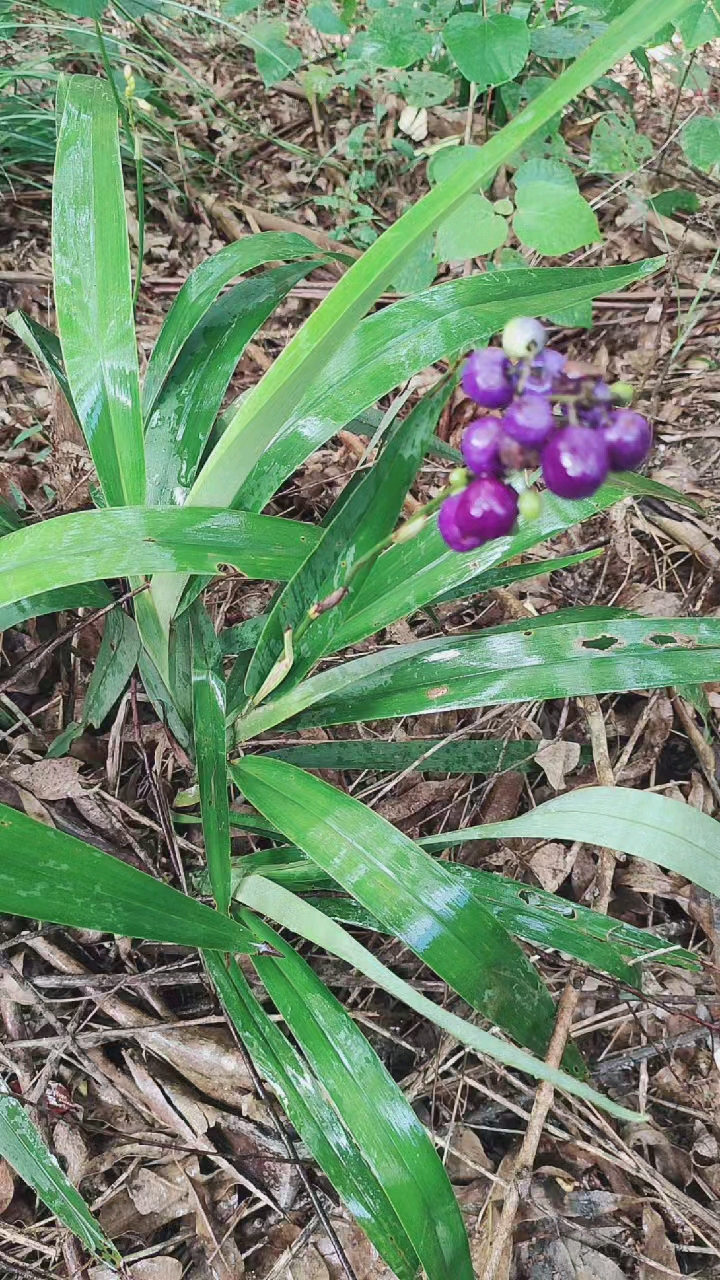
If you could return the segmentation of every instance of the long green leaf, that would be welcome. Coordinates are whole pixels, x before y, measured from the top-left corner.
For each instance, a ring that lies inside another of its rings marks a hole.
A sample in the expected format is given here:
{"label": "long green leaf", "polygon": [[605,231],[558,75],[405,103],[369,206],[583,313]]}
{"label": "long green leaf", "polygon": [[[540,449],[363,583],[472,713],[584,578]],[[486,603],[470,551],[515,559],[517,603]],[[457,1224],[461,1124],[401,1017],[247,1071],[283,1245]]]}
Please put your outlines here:
{"label": "long green leaf", "polygon": [[148,484],[147,505],[182,504],[194,480],[214,422],[237,363],[253,335],[295,284],[311,272],[321,259],[275,268],[240,283],[213,303],[198,322],[179,353],[147,419],[145,442]]}
{"label": "long green leaf", "polygon": [[[432,860],[414,842],[360,802],[323,781],[278,760],[255,756],[244,758],[231,769],[233,777],[248,800],[324,870],[376,916],[466,1000],[520,1041],[542,1054],[546,1051],[554,1020],[554,1004],[530,962],[493,918],[447,871],[441,863]],[[567,1054],[566,1063],[577,1072],[581,1066],[577,1055]]]}
{"label": "long green leaf", "polygon": [[720,622],[716,619],[666,619],[624,618],[592,623],[553,622],[551,615],[541,627],[539,618],[450,640],[445,636],[375,653],[311,677],[290,693],[260,707],[237,724],[237,731],[251,736],[287,720],[293,727],[349,723],[502,703],[662,687],[669,684],[720,679]]}
{"label": "long green leaf", "polygon": [[321,535],[314,527],[288,520],[245,513],[184,508],[148,509],[142,507],[95,510],[73,513],[27,527],[0,540],[0,608],[36,594],[102,578],[152,574],[156,572],[173,571],[215,574],[221,564],[230,564],[251,577],[285,580],[295,572]]}
{"label": "long green leaf", "polygon": [[218,909],[226,914],[229,910],[231,894],[230,871],[231,850],[225,724],[225,685],[219,648],[211,620],[200,602],[196,601],[189,613],[192,654],[192,711],[195,748],[204,840],[212,890]]}
{"label": "long green leaf", "polygon": [[414,1280],[419,1263],[414,1249],[383,1189],[370,1169],[345,1120],[330,1102],[322,1080],[317,1078],[308,1064],[261,1007],[237,965],[233,961],[226,967],[220,955],[208,953],[204,958],[223,1005],[262,1075],[268,1081],[298,1133],[370,1239],[400,1280]]}
{"label": "long green leaf", "polygon": [[[37,618],[64,610],[73,610],[82,608],[101,609],[113,602],[113,595],[103,583],[88,582],[80,585],[53,590],[19,599],[9,606],[0,608],[0,632],[19,625],[29,618]],[[0,555],[0,566],[3,559]]]}
{"label": "long green leaf", "polygon": [[170,373],[180,352],[224,287],[237,277],[255,268],[271,262],[291,261],[317,255],[316,246],[300,234],[267,232],[253,235],[228,245],[195,268],[179,291],[164,322],[150,358],[143,385],[143,409],[148,419],[158,395]]}
{"label": "long green leaf", "polygon": [[463,584],[444,593],[431,602],[435,605],[469,597],[478,594],[483,594],[495,588],[546,575],[562,569],[574,567],[590,559],[594,559],[603,554],[605,548],[599,547],[582,552],[560,557],[549,557],[512,565],[504,564],[483,573]]}
{"label": "long green leaf", "polygon": [[544,1061],[455,1015],[421,995],[408,983],[398,977],[343,929],[310,904],[260,876],[251,876],[242,882],[239,896],[246,904],[284,927],[294,931],[348,963],[409,1007],[473,1050],[538,1079],[546,1080],[570,1094],[585,1099],[623,1120],[638,1121],[638,1115],[605,1097],[567,1072],[550,1067]]}
{"label": "long green leaf", "polygon": [[461,832],[448,832],[425,843],[435,847],[461,843],[469,839],[526,836],[571,840],[603,845],[666,867],[716,895],[720,895],[720,823],[691,806],[655,793],[624,788],[593,787],[575,790],[542,804],[531,812],[510,821],[471,828]]}
{"label": "long green leaf", "polygon": [[81,719],[69,725],[52,744],[48,752],[49,757],[64,756],[72,742],[76,740],[89,724],[99,728],[123,692],[140,656],[141,643],[135,621],[119,606],[106,615],[101,645],[91,675],[83,705]]}
{"label": "long green leaf", "polygon": [[233,921],[136,868],[77,839],[42,824],[6,806],[0,804],[0,908],[3,912],[69,926],[195,947],[244,952],[255,948],[250,934]]}
{"label": "long green leaf", "polygon": [[28,1115],[23,1104],[10,1094],[0,1090],[0,1154],[62,1224],[74,1233],[91,1254],[113,1266],[119,1266],[122,1262],[118,1251],[103,1231],[80,1194],[61,1168]]}
{"label": "long green leaf", "polygon": [[71,394],[108,505],[142,503],[145,495],[145,470],[137,352],[135,340],[126,214],[118,136],[117,108],[109,84],[95,77],[73,76],[69,79],[58,135],[53,192],[52,238],[56,314],[64,363]]}
{"label": "long green leaf", "polygon": [[[405,420],[396,424],[376,463],[345,500],[343,494],[337,511],[324,526],[321,541],[282,592],[270,613],[246,675],[245,693],[256,695],[282,653],[283,635],[305,623],[310,608],[344,589],[349,575],[354,572],[350,593],[353,598],[372,569],[371,559],[361,568],[362,561],[393,531],[407,492],[414,479],[440,415],[453,390],[453,381],[445,381],[423,398]],[[284,682],[284,689],[297,683],[329,647],[353,603],[349,597],[318,616],[295,643],[292,667]]]}
{"label": "long green leaf", "polygon": [[248,927],[255,929],[259,938],[280,952],[282,959],[266,958],[255,960],[256,970],[297,1043],[341,1115],[345,1117],[360,1147],[414,1245],[428,1280],[472,1280],[473,1274],[465,1228],[450,1182],[428,1134],[361,1031],[308,965],[275,931],[247,916]]}
{"label": "long green leaf", "polygon": [[458,357],[474,346],[483,345],[516,314],[548,315],[570,298],[578,302],[621,289],[659,269],[660,259],[611,268],[541,268],[525,271],[492,272],[442,284],[395,303],[364,320],[332,354],[304,391],[282,428],[261,455],[232,503],[249,510],[261,510],[281,485],[303,462],[356,416],[418,372],[437,361]]}
{"label": "long green leaf", "polygon": [[272,749],[264,754],[305,769],[367,770],[389,772],[415,767],[422,773],[488,774],[500,770],[526,768],[533,759],[538,747],[535,741],[467,740],[446,743],[443,739],[418,739],[400,742],[371,739],[347,739],[323,742],[311,742]]}
{"label": "long green leaf", "polygon": [[676,18],[688,6],[689,0],[635,0],[571,65],[505,127],[404,214],[370,248],[338,283],[238,412],[197,483],[192,499],[197,504],[231,502],[241,483],[297,402],[303,391],[418,246],[473,191],[480,187],[545,123],[614,64],[657,30],[658,25]]}
{"label": "long green leaf", "polygon": [[56,335],[22,310],[17,310],[7,317],[6,324],[25,344],[35,357],[46,369],[59,385],[75,418],[79,421],[78,414],[74,404],[64,365],[60,342]]}

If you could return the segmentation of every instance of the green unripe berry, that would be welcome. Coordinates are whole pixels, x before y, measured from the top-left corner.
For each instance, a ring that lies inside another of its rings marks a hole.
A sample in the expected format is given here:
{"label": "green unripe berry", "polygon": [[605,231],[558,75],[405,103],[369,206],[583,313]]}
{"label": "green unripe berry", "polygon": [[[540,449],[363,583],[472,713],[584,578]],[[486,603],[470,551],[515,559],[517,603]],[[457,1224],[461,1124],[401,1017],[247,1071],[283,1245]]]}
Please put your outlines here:
{"label": "green unripe berry", "polygon": [[528,488],[519,493],[518,504],[519,513],[524,520],[531,521],[538,519],[541,513],[542,507],[542,499],[540,494],[536,488]]}
{"label": "green unripe berry", "polygon": [[505,325],[502,335],[502,346],[504,354],[510,359],[516,361],[530,359],[537,355],[544,348],[547,338],[546,328],[537,319],[529,317],[515,317]]}
{"label": "green unripe berry", "polygon": [[461,492],[466,488],[470,478],[469,473],[466,468],[459,467],[452,470],[448,477],[448,484],[452,494]]}
{"label": "green unripe berry", "polygon": [[612,384],[609,388],[614,402],[624,405],[631,405],[634,398],[634,389],[630,383],[619,381]]}

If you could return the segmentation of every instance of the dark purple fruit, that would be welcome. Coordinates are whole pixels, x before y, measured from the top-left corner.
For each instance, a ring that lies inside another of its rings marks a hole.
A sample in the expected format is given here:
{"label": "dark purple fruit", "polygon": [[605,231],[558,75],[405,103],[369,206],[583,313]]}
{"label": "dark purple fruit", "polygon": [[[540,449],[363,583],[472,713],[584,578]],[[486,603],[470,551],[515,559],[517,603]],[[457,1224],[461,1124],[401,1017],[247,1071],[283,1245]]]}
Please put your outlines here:
{"label": "dark purple fruit", "polygon": [[456,516],[458,504],[462,495],[454,495],[447,498],[441,505],[438,515],[438,528],[443,539],[450,548],[458,552],[464,552],[476,549],[480,544],[480,539],[461,533],[457,525]]}
{"label": "dark purple fruit", "polygon": [[525,389],[535,391],[539,393],[547,393],[551,391],[554,385],[561,377],[566,361],[565,355],[556,349],[546,348],[533,360],[529,375],[525,384]]}
{"label": "dark purple fruit", "polygon": [[500,447],[503,436],[500,421],[492,417],[483,417],[470,422],[462,437],[461,447],[466,466],[477,476],[500,473],[502,467],[500,456]]}
{"label": "dark purple fruit", "polygon": [[465,365],[462,376],[462,384],[464,393],[484,408],[492,409],[505,408],[511,401],[513,394],[509,362],[500,348],[490,348],[474,351],[469,357]]}
{"label": "dark purple fruit", "polygon": [[602,434],[608,450],[611,467],[616,470],[630,470],[640,465],[646,457],[650,449],[652,441],[652,431],[649,423],[645,417],[631,409],[619,409],[611,414],[607,425],[603,427]]}
{"label": "dark purple fruit", "polygon": [[569,426],[557,432],[546,445],[542,454],[542,472],[547,488],[562,498],[577,499],[591,496],[605,480],[610,466],[607,446],[602,434],[587,427]]}
{"label": "dark purple fruit", "polygon": [[472,482],[459,498],[456,514],[457,526],[461,534],[478,539],[480,544],[509,534],[515,525],[518,513],[518,497],[516,491],[493,477],[483,477]]}

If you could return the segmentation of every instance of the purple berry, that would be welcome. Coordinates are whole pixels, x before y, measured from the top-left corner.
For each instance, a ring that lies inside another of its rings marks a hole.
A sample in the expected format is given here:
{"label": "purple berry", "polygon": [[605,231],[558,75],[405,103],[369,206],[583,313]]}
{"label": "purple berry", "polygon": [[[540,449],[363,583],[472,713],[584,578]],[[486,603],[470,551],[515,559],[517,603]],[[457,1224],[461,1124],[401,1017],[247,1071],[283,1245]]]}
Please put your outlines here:
{"label": "purple berry", "polygon": [[483,477],[472,482],[459,498],[456,514],[457,526],[461,534],[477,538],[480,544],[509,534],[516,523],[518,512],[518,497],[516,491],[493,477]]}
{"label": "purple berry", "polygon": [[441,505],[438,515],[438,528],[443,539],[450,548],[458,552],[466,552],[476,549],[480,544],[480,540],[476,537],[466,535],[460,532],[456,520],[456,515],[458,504],[462,495],[458,494],[449,497]]}
{"label": "purple berry", "polygon": [[537,448],[543,444],[552,430],[554,422],[551,404],[544,396],[534,392],[528,392],[513,402],[506,411],[502,424],[507,435],[526,447]]}
{"label": "purple berry", "polygon": [[532,358],[543,349],[547,340],[547,331],[538,319],[527,317],[515,317],[505,325],[502,335],[502,349],[510,359],[518,361]]}
{"label": "purple berry", "polygon": [[461,446],[464,459],[469,469],[477,476],[499,473],[502,468],[499,451],[502,438],[501,425],[499,419],[488,416],[476,419],[468,425],[463,435]]}
{"label": "purple berry", "polygon": [[551,391],[556,381],[561,377],[566,361],[566,356],[560,351],[550,348],[545,348],[533,361],[528,378],[525,385],[526,389],[543,394]]}
{"label": "purple berry", "polygon": [[649,452],[652,440],[652,431],[649,423],[645,417],[631,409],[620,409],[611,414],[608,424],[603,427],[602,435],[608,450],[611,468],[618,470],[630,470],[640,465]]}
{"label": "purple berry", "polygon": [[542,455],[542,472],[547,488],[562,498],[575,499],[591,496],[605,480],[609,469],[608,451],[601,433],[583,426],[569,426],[557,432],[544,448]]}
{"label": "purple berry", "polygon": [[474,351],[467,360],[462,375],[462,385],[466,395],[483,407],[491,409],[505,408],[511,401],[513,394],[512,384],[510,380],[510,367],[507,358],[499,348],[490,347],[485,349]]}

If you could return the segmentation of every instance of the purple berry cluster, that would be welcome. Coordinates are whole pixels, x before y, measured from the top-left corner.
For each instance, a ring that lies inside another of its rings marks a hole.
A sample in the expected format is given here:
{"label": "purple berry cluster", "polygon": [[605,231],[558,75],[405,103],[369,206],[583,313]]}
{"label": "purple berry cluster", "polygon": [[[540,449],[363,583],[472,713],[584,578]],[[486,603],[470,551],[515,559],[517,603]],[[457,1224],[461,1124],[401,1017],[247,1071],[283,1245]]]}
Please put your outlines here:
{"label": "purple berry cluster", "polygon": [[637,467],[647,457],[652,439],[651,427],[644,417],[626,406],[633,390],[624,384],[607,385],[590,366],[569,361],[562,353],[546,346],[546,330],[538,320],[519,316],[508,323],[502,334],[502,347],[474,351],[466,362],[462,376],[463,391],[482,409],[496,411],[472,420],[462,436],[462,454],[472,478],[467,484],[467,472],[454,473],[461,491],[451,493],[440,506],[438,521],[443,540],[455,551],[469,551],[512,531],[519,513],[529,519],[539,515],[539,496],[534,488],[519,493],[506,481],[507,474],[540,465],[546,488],[562,498],[577,499],[591,496],[604,482],[610,470],[628,470]]}

